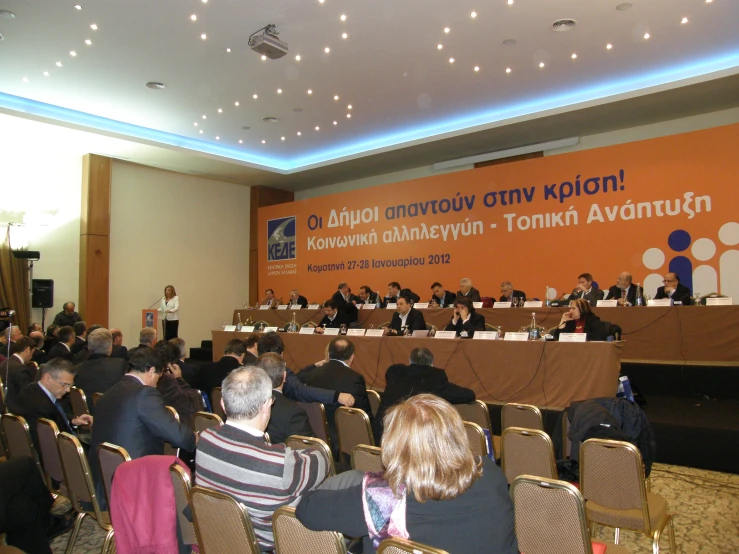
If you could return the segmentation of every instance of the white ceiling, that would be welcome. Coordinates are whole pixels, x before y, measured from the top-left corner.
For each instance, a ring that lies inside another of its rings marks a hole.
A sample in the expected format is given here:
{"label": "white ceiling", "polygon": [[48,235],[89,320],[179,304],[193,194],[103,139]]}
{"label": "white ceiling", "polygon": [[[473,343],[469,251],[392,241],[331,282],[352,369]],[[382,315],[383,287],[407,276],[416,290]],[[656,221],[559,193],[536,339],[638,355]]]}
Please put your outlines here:
{"label": "white ceiling", "polygon": [[[303,0],[92,0],[66,1],[0,0],[0,8],[17,14],[14,19],[0,18],[0,111],[99,133],[155,147],[110,153],[142,163],[247,183],[299,188],[453,158],[604,129],[739,105],[739,0],[636,0],[628,11],[616,10],[617,0],[519,0],[399,1]],[[281,59],[264,61],[246,45],[249,34],[273,22],[291,51]],[[562,33],[551,31],[551,23],[563,17],[577,20],[575,29]],[[150,90],[143,85],[149,80],[167,83],[165,91]],[[276,124],[260,121],[266,115],[280,118]],[[504,46],[504,39],[516,39],[516,45]]]}

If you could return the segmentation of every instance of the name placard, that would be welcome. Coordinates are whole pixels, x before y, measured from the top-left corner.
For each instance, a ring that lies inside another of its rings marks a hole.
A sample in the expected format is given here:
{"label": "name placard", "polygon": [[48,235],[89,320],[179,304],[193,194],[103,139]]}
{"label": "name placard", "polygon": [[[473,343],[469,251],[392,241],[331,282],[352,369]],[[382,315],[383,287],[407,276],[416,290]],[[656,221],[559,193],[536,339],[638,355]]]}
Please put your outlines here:
{"label": "name placard", "polygon": [[429,330],[416,330],[412,332],[412,337],[417,338],[423,338],[428,337]]}
{"label": "name placard", "polygon": [[332,336],[335,335],[339,335],[340,329],[338,328],[324,328],[324,335]]}
{"label": "name placard", "polygon": [[299,333],[300,334],[310,335],[315,333],[315,328],[311,326],[304,326],[300,328]]}
{"label": "name placard", "polygon": [[372,310],[377,308],[376,304],[370,304],[364,303],[366,304],[361,305],[361,309],[366,310]]}
{"label": "name placard", "polygon": [[242,327],[242,332],[254,332],[255,328],[255,326],[246,326]]}
{"label": "name placard", "polygon": [[587,342],[587,335],[584,333],[560,333],[559,338],[559,342]]}
{"label": "name placard", "polygon": [[368,337],[383,337],[384,335],[385,330],[383,329],[367,329],[365,335],[363,336]]}
{"label": "name placard", "polygon": [[714,297],[716,298],[707,297],[705,300],[707,306],[713,306],[732,305],[733,301],[731,297]]}
{"label": "name placard", "polygon": [[483,302],[473,302],[473,307],[476,309],[481,309],[483,306]]}
{"label": "name placard", "polygon": [[597,300],[596,307],[616,307],[618,306],[617,301],[616,299],[611,299],[609,300]]}
{"label": "name placard", "polygon": [[524,302],[524,308],[539,308],[543,307],[543,301],[529,300],[528,300]]}
{"label": "name placard", "polygon": [[321,305],[319,304],[312,304],[308,305],[307,309],[312,309],[316,310],[321,308]]}
{"label": "name placard", "polygon": [[302,309],[301,305],[299,304],[294,304],[290,306],[291,311],[292,310],[298,310]]}
{"label": "name placard", "polygon": [[366,331],[365,329],[355,328],[351,328],[353,329],[348,329],[347,334],[349,336],[364,336]]}
{"label": "name placard", "polygon": [[286,304],[280,304],[282,305],[278,305],[277,309],[280,310],[286,310],[288,309],[288,305]]}
{"label": "name placard", "polygon": [[413,304],[413,307],[417,309],[428,309],[429,307],[429,303],[427,302],[423,303],[417,303]]}
{"label": "name placard", "polygon": [[473,340],[497,340],[498,336],[497,331],[475,331],[473,336]]}
{"label": "name placard", "polygon": [[393,309],[393,310],[397,309],[397,303],[389,303],[387,304],[386,305],[386,309]]}
{"label": "name placard", "polygon": [[266,327],[264,330],[265,333],[272,332],[276,332],[278,331],[278,327],[276,326],[272,326],[274,327]]}
{"label": "name placard", "polygon": [[226,331],[231,332],[236,331],[236,326],[234,325],[226,325],[223,330]]}
{"label": "name placard", "polygon": [[456,331],[437,331],[434,337],[434,338],[439,339],[452,339],[456,338]]}
{"label": "name placard", "polygon": [[528,332],[506,332],[504,335],[504,340],[509,341],[527,341],[529,337]]}
{"label": "name placard", "polygon": [[667,307],[671,306],[671,299],[667,298],[665,299],[652,299],[648,300],[647,305],[648,307],[657,306]]}
{"label": "name placard", "polygon": [[271,307],[271,305],[260,305],[259,310],[269,310]]}
{"label": "name placard", "polygon": [[493,308],[497,309],[506,308],[511,308],[511,302],[495,302],[493,306]]}

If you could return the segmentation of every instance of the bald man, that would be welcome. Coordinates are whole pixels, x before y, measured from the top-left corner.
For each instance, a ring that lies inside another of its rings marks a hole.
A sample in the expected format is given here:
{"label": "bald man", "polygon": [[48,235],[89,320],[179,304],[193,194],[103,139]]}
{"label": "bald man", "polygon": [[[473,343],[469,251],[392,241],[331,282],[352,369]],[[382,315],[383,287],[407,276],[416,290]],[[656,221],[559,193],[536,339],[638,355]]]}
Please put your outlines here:
{"label": "bald man", "polygon": [[616,285],[610,287],[604,299],[611,300],[617,300],[617,304],[620,306],[634,306],[636,303],[636,286],[632,286],[632,275],[628,272],[624,271],[618,276]]}

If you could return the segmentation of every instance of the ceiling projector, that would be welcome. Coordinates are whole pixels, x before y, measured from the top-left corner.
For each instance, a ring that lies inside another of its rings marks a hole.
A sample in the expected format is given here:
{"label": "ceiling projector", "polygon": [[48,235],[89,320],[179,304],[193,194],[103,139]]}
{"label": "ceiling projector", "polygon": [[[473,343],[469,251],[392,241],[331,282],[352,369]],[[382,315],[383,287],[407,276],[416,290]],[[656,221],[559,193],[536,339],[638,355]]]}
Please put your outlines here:
{"label": "ceiling projector", "polygon": [[278,33],[274,24],[270,24],[254,33],[249,38],[248,43],[252,50],[271,59],[277,59],[282,57],[288,53],[288,45],[277,38]]}

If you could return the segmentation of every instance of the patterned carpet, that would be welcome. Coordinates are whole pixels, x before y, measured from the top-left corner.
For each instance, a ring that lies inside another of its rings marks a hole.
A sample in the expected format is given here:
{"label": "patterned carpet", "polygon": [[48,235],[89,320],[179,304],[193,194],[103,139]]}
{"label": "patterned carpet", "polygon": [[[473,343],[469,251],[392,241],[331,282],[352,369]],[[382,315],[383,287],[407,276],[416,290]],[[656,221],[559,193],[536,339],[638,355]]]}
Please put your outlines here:
{"label": "patterned carpet", "polygon": [[[665,497],[674,516],[675,529],[678,552],[688,554],[706,553],[723,554],[739,552],[739,475],[728,474],[654,463],[652,475],[652,491]],[[74,550],[75,554],[99,553],[105,534],[92,519],[87,518],[83,525]],[[644,535],[629,531],[621,531],[621,544],[632,552],[651,553],[651,540]],[[51,548],[55,554],[64,552],[69,534],[56,538]],[[613,530],[600,528],[598,536],[606,540],[613,541]],[[663,534],[661,542],[661,552],[669,552],[668,535]],[[62,512],[66,509],[63,502],[58,507]]]}

